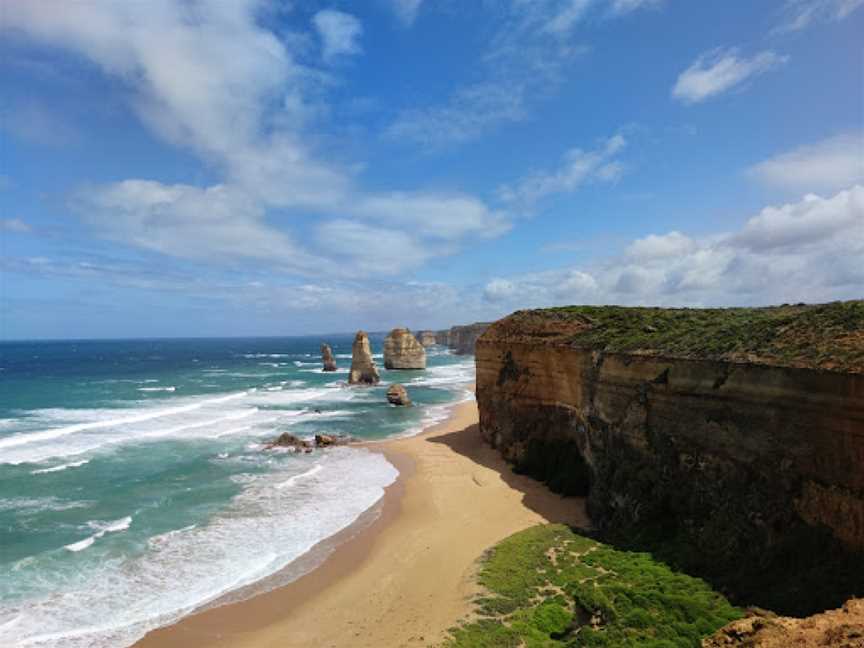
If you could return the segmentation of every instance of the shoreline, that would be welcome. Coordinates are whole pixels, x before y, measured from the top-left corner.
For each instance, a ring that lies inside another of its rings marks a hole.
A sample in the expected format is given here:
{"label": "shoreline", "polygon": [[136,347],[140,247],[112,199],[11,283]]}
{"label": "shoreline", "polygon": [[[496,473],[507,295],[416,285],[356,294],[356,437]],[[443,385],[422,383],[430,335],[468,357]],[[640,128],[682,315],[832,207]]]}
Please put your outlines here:
{"label": "shoreline", "polygon": [[[322,542],[272,577],[222,598],[168,626],[153,630],[133,646],[137,648],[185,648],[195,646],[229,646],[238,648],[322,646],[416,646],[433,644],[444,638],[447,629],[472,612],[471,598],[478,592],[472,576],[481,553],[512,533],[540,522],[562,522],[584,526],[590,524],[581,499],[556,496],[537,481],[513,473],[496,452],[484,444],[478,434],[476,401],[454,404],[447,418],[415,435],[361,444],[372,452],[381,452],[400,472],[395,482],[386,488],[383,497],[352,524]],[[291,582],[266,591],[268,581],[304,565],[312,568]]]}

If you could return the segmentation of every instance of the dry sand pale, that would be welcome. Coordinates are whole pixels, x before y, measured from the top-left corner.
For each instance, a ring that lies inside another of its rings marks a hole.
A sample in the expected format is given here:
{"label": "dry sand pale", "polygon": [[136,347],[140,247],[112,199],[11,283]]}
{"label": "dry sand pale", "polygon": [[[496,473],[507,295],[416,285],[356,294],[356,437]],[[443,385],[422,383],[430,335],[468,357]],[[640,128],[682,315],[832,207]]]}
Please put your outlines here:
{"label": "dry sand pale", "polygon": [[557,496],[535,480],[514,474],[495,452],[483,443],[478,431],[476,402],[458,405],[449,419],[415,437],[370,445],[371,450],[384,452],[400,471],[400,479],[386,491],[378,520],[359,532],[344,534],[346,539],[319,568],[289,585],[246,601],[211,609],[150,634],[138,644],[139,648],[187,648],[205,646],[249,648],[340,647],[389,647],[433,645],[444,638],[447,629],[470,613],[477,561],[486,549],[513,533],[537,523],[554,522],[588,525],[582,500]]}

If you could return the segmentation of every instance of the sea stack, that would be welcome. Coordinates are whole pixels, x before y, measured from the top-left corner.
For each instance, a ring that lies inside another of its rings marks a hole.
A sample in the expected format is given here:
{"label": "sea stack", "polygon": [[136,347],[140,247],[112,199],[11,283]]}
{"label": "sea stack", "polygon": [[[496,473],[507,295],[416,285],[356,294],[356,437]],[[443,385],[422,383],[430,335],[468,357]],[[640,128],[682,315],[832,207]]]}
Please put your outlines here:
{"label": "sea stack", "polygon": [[429,347],[435,345],[437,342],[436,336],[434,331],[429,330],[425,330],[417,333],[416,337],[417,339],[423,347]]}
{"label": "sea stack", "polygon": [[368,336],[363,330],[357,332],[352,348],[352,362],[349,377],[349,384],[363,384],[372,385],[377,384],[380,380],[379,373],[372,357],[371,347]]}
{"label": "sea stack", "polygon": [[391,404],[399,406],[410,406],[412,403],[404,386],[400,384],[394,383],[388,389],[386,395],[388,402]]}
{"label": "sea stack", "polygon": [[321,345],[321,349],[323,368],[323,372],[332,372],[337,370],[337,365],[330,346],[325,343]]}
{"label": "sea stack", "polygon": [[426,351],[407,328],[394,328],[386,338],[384,344],[384,364],[386,369],[426,369]]}

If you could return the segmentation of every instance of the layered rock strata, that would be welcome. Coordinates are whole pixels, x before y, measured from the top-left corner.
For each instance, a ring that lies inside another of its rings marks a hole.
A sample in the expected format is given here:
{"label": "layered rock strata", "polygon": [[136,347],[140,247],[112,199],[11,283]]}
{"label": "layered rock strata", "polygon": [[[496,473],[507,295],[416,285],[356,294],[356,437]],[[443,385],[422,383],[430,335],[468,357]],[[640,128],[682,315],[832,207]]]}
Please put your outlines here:
{"label": "layered rock strata", "polygon": [[321,347],[323,371],[328,372],[333,372],[337,370],[337,365],[331,347],[327,344],[322,344]]}
{"label": "layered rock strata", "polygon": [[384,342],[384,366],[388,369],[426,369],[426,350],[406,328],[394,328],[387,336]]}
{"label": "layered rock strata", "polygon": [[358,331],[355,337],[352,347],[352,361],[349,376],[349,384],[362,384],[373,385],[380,382],[380,376],[372,355],[370,342],[367,334],[363,331]]}
{"label": "layered rock strata", "polygon": [[519,312],[492,325],[476,344],[477,392],[481,432],[517,469],[546,481],[552,488],[568,494],[587,495],[590,517],[605,539],[660,551],[662,557],[712,580],[742,601],[790,614],[807,614],[839,605],[860,591],[864,576],[864,301],[819,306],[717,311],[582,308]]}

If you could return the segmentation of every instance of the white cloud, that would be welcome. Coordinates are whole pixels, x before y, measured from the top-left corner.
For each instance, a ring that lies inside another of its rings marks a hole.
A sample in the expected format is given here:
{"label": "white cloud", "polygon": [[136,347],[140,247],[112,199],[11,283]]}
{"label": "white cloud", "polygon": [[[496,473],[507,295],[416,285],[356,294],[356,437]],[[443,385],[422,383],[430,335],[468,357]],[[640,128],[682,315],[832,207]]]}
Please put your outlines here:
{"label": "white cloud", "polygon": [[859,183],[864,183],[864,136],[860,132],[840,135],[781,154],[757,164],[748,170],[748,174],[763,184],[799,192],[806,191],[833,191]]}
{"label": "white cloud", "polygon": [[29,233],[32,231],[32,227],[24,221],[19,218],[7,218],[3,219],[0,219],[0,231],[4,231],[14,233]]}
{"label": "white cloud", "polygon": [[316,267],[321,261],[300,250],[286,234],[265,224],[263,211],[258,203],[245,194],[225,185],[215,185],[204,189],[183,184],[169,185],[145,180],[126,180],[89,192],[82,192],[78,199],[78,208],[83,220],[111,239],[132,244],[145,249],[177,257],[199,260],[264,260],[284,269],[307,271]]}
{"label": "white cloud", "polygon": [[612,0],[612,12],[616,14],[626,14],[644,8],[656,8],[662,6],[666,0]]}
{"label": "white cloud", "polygon": [[503,212],[490,210],[484,203],[470,196],[459,194],[431,194],[395,192],[388,194],[370,195],[348,209],[372,220],[407,229],[417,234],[434,239],[454,241],[470,235],[492,237],[505,233],[509,228],[509,222]]}
{"label": "white cloud", "polygon": [[391,139],[438,147],[449,143],[469,141],[478,137],[501,123],[520,121],[526,116],[527,86],[521,82],[510,83],[498,80],[488,83],[471,84],[458,89],[445,104],[403,110],[386,130],[386,136]]}
{"label": "white cloud", "polygon": [[615,19],[643,8],[663,6],[664,0],[497,0],[495,2],[463,3],[470,10],[478,11],[475,20],[481,21],[490,36],[477,61],[466,67],[466,77],[442,102],[437,96],[421,99],[416,106],[401,109],[384,133],[393,140],[417,143],[434,149],[475,139],[505,124],[519,122],[526,119],[534,105],[557,90],[566,80],[576,60],[590,52],[590,47],[577,41],[575,35],[579,26],[593,15]]}
{"label": "white cloud", "polygon": [[388,2],[396,16],[403,25],[408,26],[412,25],[415,21],[419,13],[423,0],[385,0]]}
{"label": "white cloud", "polygon": [[569,0],[559,7],[556,12],[544,27],[545,31],[560,35],[570,31],[584,16],[594,0]]}
{"label": "white cloud", "polygon": [[647,260],[687,254],[697,246],[693,240],[676,230],[664,235],[656,235],[652,234],[637,240],[630,244],[626,251],[627,256],[639,260]]}
{"label": "white cloud", "polygon": [[420,266],[433,256],[443,253],[442,249],[424,245],[420,238],[401,230],[364,224],[347,220],[336,220],[322,223],[317,229],[318,238],[322,247],[329,246],[339,251],[339,258],[350,260],[351,265],[366,274],[395,274]]}
{"label": "white cloud", "polygon": [[647,236],[632,243],[621,257],[609,258],[578,268],[568,268],[513,277],[499,277],[487,282],[483,293],[486,301],[505,311],[522,308],[579,303],[612,303],[642,305],[739,305],[860,298],[864,279],[864,186],[858,185],[829,197],[810,195],[796,203],[767,207],[747,221],[739,231],[698,239],[678,232]]}
{"label": "white cloud", "polygon": [[502,124],[518,122],[527,117],[530,106],[557,88],[565,77],[567,66],[586,53],[587,47],[572,42],[570,31],[577,23],[584,0],[541,0],[529,2],[522,0],[509,0],[483,6],[479,17],[492,33],[478,60],[469,67],[468,79],[456,87],[443,102],[435,98],[422,101],[420,107],[411,107],[401,110],[385,132],[389,138],[399,141],[408,141],[435,148],[476,139]]}
{"label": "white cloud", "polygon": [[313,16],[313,23],[322,41],[322,53],[325,60],[329,61],[341,55],[354,55],[362,52],[359,40],[363,32],[363,27],[359,20],[350,14],[335,10],[328,9],[319,11]]}
{"label": "white cloud", "polygon": [[[165,0],[137,3],[99,1],[71,3],[45,1],[4,6],[0,29],[14,30],[41,44],[66,49],[91,61],[132,90],[132,108],[152,131],[172,144],[193,150],[221,179],[208,187],[159,183],[149,179],[134,178],[81,192],[75,205],[83,220],[103,237],[175,257],[203,260],[216,264],[243,259],[304,273],[317,265],[324,273],[396,272],[395,265],[369,263],[357,256],[358,265],[318,261],[340,257],[338,248],[301,249],[289,232],[293,217],[310,214],[333,221],[356,220],[358,227],[348,233],[356,238],[383,223],[418,246],[425,246],[431,236],[449,240],[450,245],[414,257],[421,260],[457,249],[460,236],[485,235],[506,230],[506,216],[490,210],[479,199],[452,193],[410,191],[370,193],[357,184],[354,168],[321,159],[316,150],[318,135],[309,127],[324,89],[333,81],[327,74],[299,63],[289,47],[299,42],[308,55],[307,39],[268,31],[256,19],[267,4],[264,0],[201,0],[192,4]],[[324,41],[325,58],[355,52],[361,27],[354,17],[330,10],[317,13],[314,20]]]}
{"label": "white cloud", "polygon": [[836,22],[844,19],[864,5],[864,0],[787,0],[782,11],[784,15],[783,21],[775,31],[781,32],[800,31],[815,23]]}
{"label": "white cloud", "polygon": [[564,156],[563,164],[557,169],[550,171],[537,171],[520,180],[512,186],[504,186],[499,189],[499,196],[504,202],[525,209],[529,209],[540,200],[555,194],[572,192],[588,182],[609,182],[617,180],[623,172],[623,164],[615,157],[626,147],[626,140],[622,135],[618,134],[602,142],[596,149],[586,151],[579,148],[570,149]]}
{"label": "white cloud", "polygon": [[727,49],[719,48],[703,54],[680,75],[672,91],[674,97],[688,104],[697,103],[722,93],[748,80],[766,73],[787,61],[787,57],[779,55],[772,51],[763,51],[749,58],[740,56],[735,48]]}
{"label": "white cloud", "polygon": [[801,202],[767,207],[748,221],[744,228],[732,241],[751,250],[775,250],[782,249],[797,250],[803,247],[818,246],[839,236],[850,236],[864,243],[864,187],[857,185],[852,189],[842,191],[828,199],[812,194],[806,195]]}

